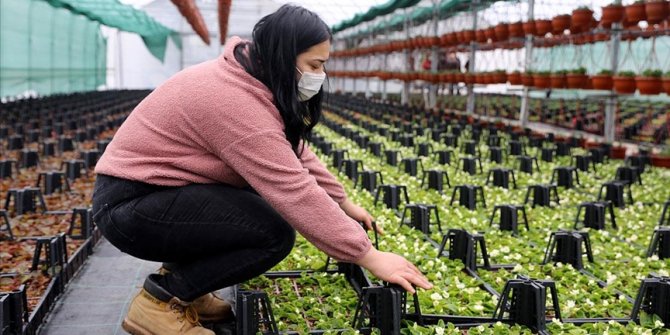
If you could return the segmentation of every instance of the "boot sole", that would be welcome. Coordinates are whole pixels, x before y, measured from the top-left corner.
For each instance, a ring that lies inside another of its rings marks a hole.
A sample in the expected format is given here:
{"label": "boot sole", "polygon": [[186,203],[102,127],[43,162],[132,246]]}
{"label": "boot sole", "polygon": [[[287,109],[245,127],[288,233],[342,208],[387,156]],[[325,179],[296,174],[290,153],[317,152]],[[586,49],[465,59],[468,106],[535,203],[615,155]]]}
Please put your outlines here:
{"label": "boot sole", "polygon": [[153,332],[148,331],[142,327],[131,321],[126,318],[125,318],[123,322],[122,323],[122,328],[127,332],[132,335],[158,335],[156,334],[151,333]]}

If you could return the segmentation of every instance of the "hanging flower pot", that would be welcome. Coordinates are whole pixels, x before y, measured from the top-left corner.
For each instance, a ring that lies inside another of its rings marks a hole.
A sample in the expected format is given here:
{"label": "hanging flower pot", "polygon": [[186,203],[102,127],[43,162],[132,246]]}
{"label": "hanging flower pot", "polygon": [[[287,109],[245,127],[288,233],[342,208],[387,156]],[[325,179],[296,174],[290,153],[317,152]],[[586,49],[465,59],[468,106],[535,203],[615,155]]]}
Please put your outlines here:
{"label": "hanging flower pot", "polygon": [[552,21],[550,20],[535,20],[535,28],[536,30],[535,35],[539,37],[543,37],[548,33],[552,31]]}
{"label": "hanging flower pot", "polygon": [[475,32],[472,30],[467,30],[465,31],[464,32],[464,40],[466,44],[471,43],[469,42],[475,41]]}
{"label": "hanging flower pot", "polygon": [[494,82],[492,83],[503,84],[507,82],[507,75],[504,70],[497,70],[493,75],[494,79],[493,80]]}
{"label": "hanging flower pot", "polygon": [[486,43],[488,40],[485,30],[481,30],[481,29],[476,31],[476,41],[479,43]]}
{"label": "hanging flower pot", "polygon": [[495,34],[498,41],[504,41],[508,39],[509,37],[509,25],[505,23],[501,23],[496,26],[495,27]]}
{"label": "hanging flower pot", "polygon": [[530,21],[522,23],[524,35],[534,35],[536,34],[536,30],[535,21],[533,20]]}
{"label": "hanging flower pot", "polygon": [[609,33],[605,32],[600,32],[602,33],[597,33],[593,35],[593,42],[602,42],[609,41],[611,37]]}
{"label": "hanging flower pot", "polygon": [[487,39],[489,39],[493,42],[496,42],[497,40],[495,29],[495,27],[490,27],[486,29],[485,30],[485,34]]}
{"label": "hanging flower pot", "polygon": [[566,74],[561,72],[551,74],[550,78],[551,84],[551,88],[560,89],[565,88],[567,87]]}
{"label": "hanging flower pot", "polygon": [[625,11],[623,5],[612,4],[602,8],[602,13],[601,24],[606,27],[610,27],[612,23],[618,23],[622,21],[624,17]]}
{"label": "hanging flower pot", "polygon": [[586,68],[577,68],[579,69],[570,70],[566,77],[567,83],[567,87],[571,89],[584,89],[586,86],[586,81],[588,80],[588,76],[586,74]]}
{"label": "hanging flower pot", "polygon": [[635,77],[635,80],[637,88],[642,95],[656,95],[661,93],[662,89],[662,78],[661,80],[662,72],[659,70],[647,70],[643,72],[642,76]]}
{"label": "hanging flower pot", "polygon": [[631,94],[635,93],[637,86],[636,87],[635,75],[633,72],[623,71],[619,72],[617,76],[613,76],[613,82],[615,91],[620,94]]}
{"label": "hanging flower pot", "polygon": [[562,35],[565,30],[570,28],[572,18],[571,16],[566,14],[567,15],[559,15],[553,18],[552,21],[552,34],[557,35]]}
{"label": "hanging flower pot", "polygon": [[576,27],[583,28],[589,28],[593,19],[593,12],[590,8],[586,7],[582,7],[575,9],[572,13],[572,25]]}
{"label": "hanging flower pot", "polygon": [[529,72],[530,73],[525,73],[521,75],[521,77],[522,85],[528,87],[533,87],[534,85],[534,79],[533,74]]}
{"label": "hanging flower pot", "polygon": [[660,23],[665,20],[668,16],[668,3],[664,0],[648,0],[645,4],[646,21],[650,24],[656,24]]}
{"label": "hanging flower pot", "polygon": [[449,45],[457,45],[459,42],[458,38],[458,34],[456,32],[452,32],[452,33],[447,34],[447,40]]}
{"label": "hanging flower pot", "polygon": [[666,76],[663,77],[662,82],[663,89],[666,94],[670,96],[670,73],[666,73]]}
{"label": "hanging flower pot", "polygon": [[523,23],[521,22],[514,22],[516,23],[512,23],[508,24],[509,37],[514,38],[520,38],[524,37]]}
{"label": "hanging flower pot", "polygon": [[601,71],[600,73],[591,77],[591,80],[593,88],[597,90],[611,90],[613,87],[613,82],[611,72],[607,71]]}
{"label": "hanging flower pot", "polygon": [[646,20],[646,12],[645,3],[641,2],[638,2],[625,6],[626,21],[632,24],[636,24],[642,21]]}
{"label": "hanging flower pot", "polygon": [[539,88],[546,89],[551,87],[550,73],[548,72],[541,72],[533,75],[533,83],[535,87]]}
{"label": "hanging flower pot", "polygon": [[521,73],[519,72],[515,72],[507,74],[507,82],[508,80],[511,85],[520,85],[522,84]]}
{"label": "hanging flower pot", "polygon": [[461,73],[456,73],[454,79],[455,79],[457,83],[461,83],[465,82],[465,74]]}

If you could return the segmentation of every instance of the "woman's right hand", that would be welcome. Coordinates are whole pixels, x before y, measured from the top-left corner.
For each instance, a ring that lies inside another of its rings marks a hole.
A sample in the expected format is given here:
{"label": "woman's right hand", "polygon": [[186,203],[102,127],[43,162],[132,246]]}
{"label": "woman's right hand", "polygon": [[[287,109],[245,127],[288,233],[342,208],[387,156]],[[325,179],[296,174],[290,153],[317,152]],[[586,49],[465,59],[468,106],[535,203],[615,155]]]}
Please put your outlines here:
{"label": "woman's right hand", "polygon": [[399,285],[409,292],[413,294],[415,291],[412,284],[425,289],[431,289],[433,286],[414,264],[411,263],[401,256],[391,253],[378,251],[373,246],[356,264],[361,266],[367,269],[375,276],[381,280]]}

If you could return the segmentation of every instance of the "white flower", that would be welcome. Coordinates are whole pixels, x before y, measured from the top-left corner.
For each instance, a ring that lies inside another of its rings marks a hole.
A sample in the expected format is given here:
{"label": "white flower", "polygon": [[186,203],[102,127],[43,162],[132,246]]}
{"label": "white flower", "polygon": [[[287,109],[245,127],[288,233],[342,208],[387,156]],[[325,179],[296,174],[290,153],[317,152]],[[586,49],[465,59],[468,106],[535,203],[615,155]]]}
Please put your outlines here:
{"label": "white flower", "polygon": [[438,335],[444,335],[445,329],[442,327],[436,327],[435,330],[435,334]]}
{"label": "white flower", "polygon": [[519,272],[524,270],[523,266],[519,264],[518,264],[513,268],[512,272]]}
{"label": "white flower", "polygon": [[559,319],[553,318],[552,320],[552,324],[553,323],[558,326],[561,327],[563,327],[563,325],[561,321]]}
{"label": "white flower", "polygon": [[484,308],[481,304],[478,304],[474,305],[473,309],[477,311],[483,311],[484,309]]}
{"label": "white flower", "polygon": [[508,253],[510,252],[510,248],[508,246],[504,246],[500,248],[500,251],[504,253]]}
{"label": "white flower", "polygon": [[653,255],[649,258],[653,261],[655,261],[659,260],[659,257],[657,255]]}
{"label": "white flower", "polygon": [[440,293],[435,292],[430,295],[430,298],[434,301],[442,300],[442,295],[438,294]]}
{"label": "white flower", "polygon": [[574,308],[576,304],[575,305],[575,301],[571,300],[568,300],[566,304],[566,306],[569,310],[570,309]]}
{"label": "white flower", "polygon": [[662,321],[658,320],[656,320],[654,324],[655,329],[656,328],[660,328],[664,327],[664,323]]}

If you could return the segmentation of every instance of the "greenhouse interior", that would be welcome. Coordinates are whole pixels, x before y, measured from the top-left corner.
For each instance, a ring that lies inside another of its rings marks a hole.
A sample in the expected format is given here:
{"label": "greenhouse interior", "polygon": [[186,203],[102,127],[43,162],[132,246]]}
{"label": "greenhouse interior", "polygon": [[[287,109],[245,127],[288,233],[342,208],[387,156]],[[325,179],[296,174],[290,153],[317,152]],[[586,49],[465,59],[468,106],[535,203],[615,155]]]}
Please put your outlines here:
{"label": "greenhouse interior", "polygon": [[670,334],[670,0],[291,0],[0,0],[0,307],[0,335],[121,334],[150,335],[195,334]]}

